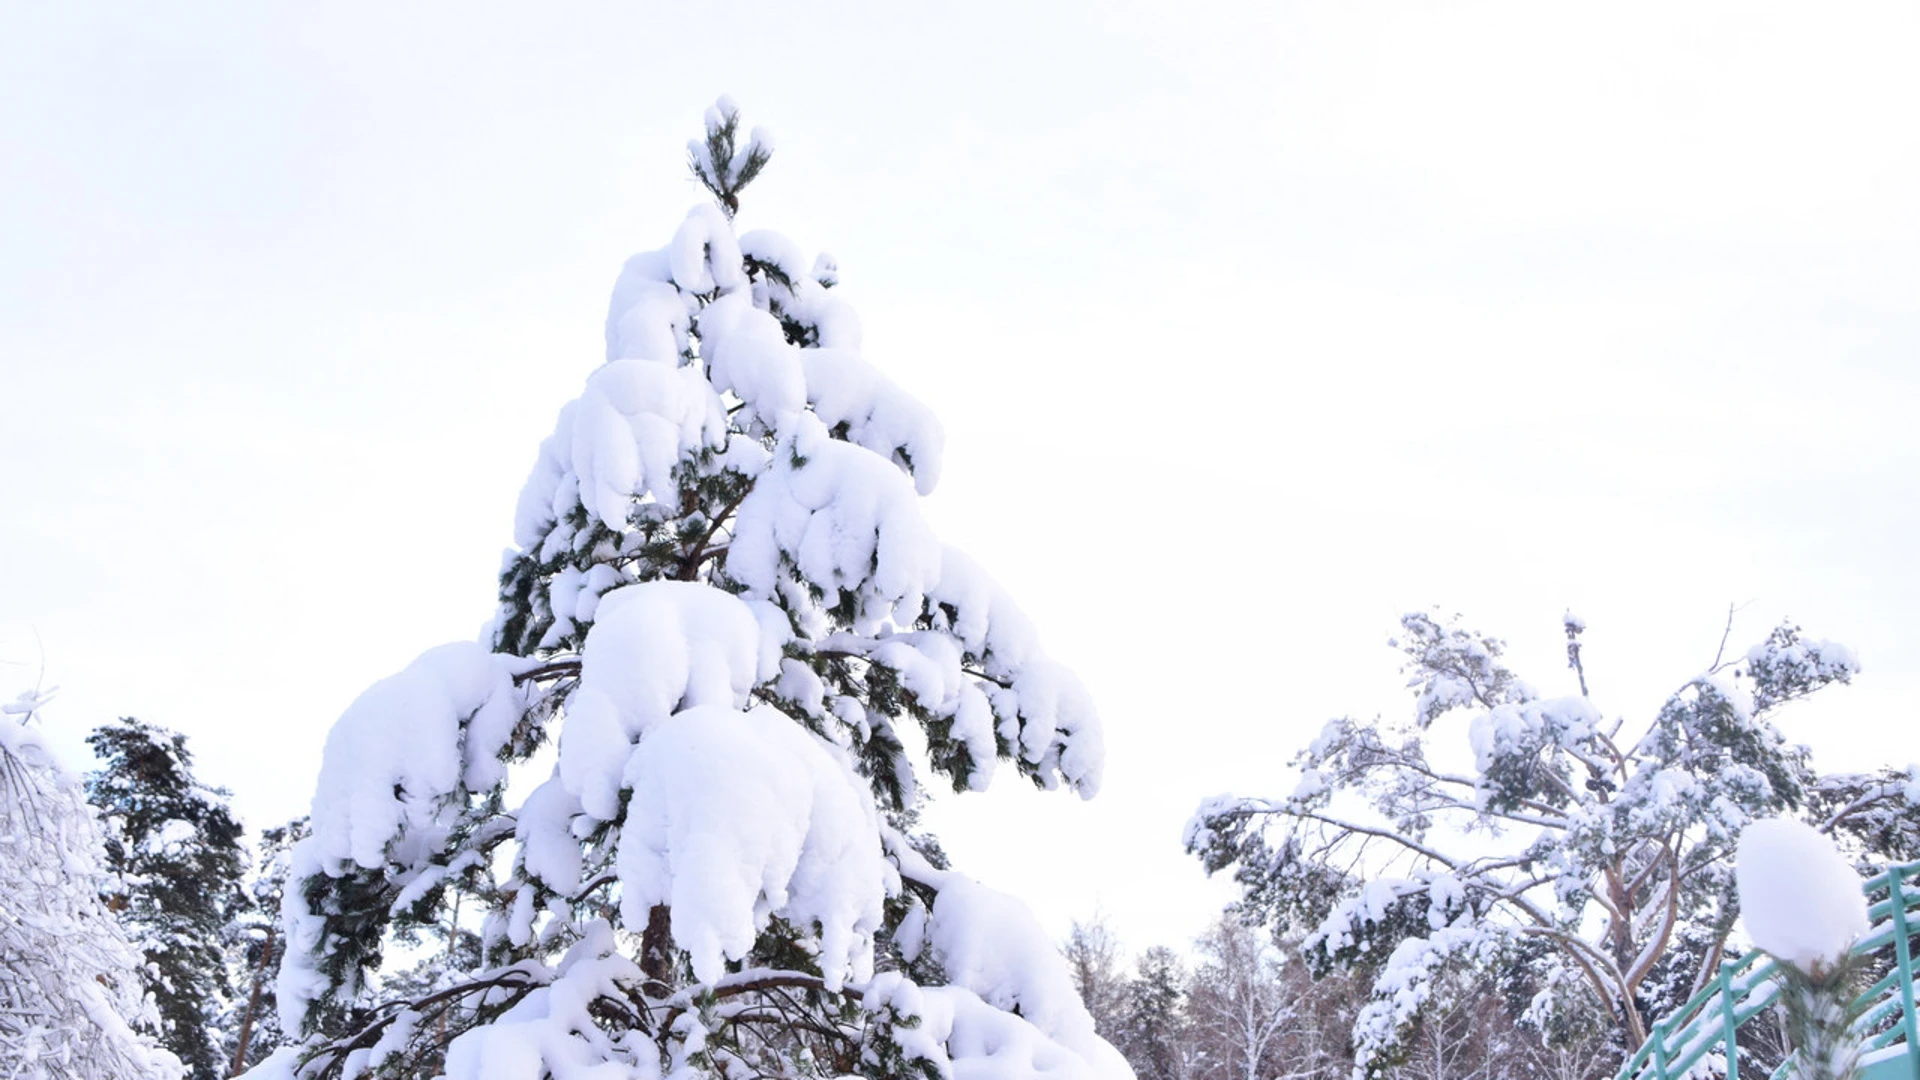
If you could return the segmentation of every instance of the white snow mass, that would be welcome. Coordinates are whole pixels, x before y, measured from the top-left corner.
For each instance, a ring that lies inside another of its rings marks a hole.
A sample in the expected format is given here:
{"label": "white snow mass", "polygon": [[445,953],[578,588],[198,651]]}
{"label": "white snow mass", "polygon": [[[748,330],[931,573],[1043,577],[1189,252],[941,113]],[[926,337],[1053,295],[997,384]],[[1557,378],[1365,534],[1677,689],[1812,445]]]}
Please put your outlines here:
{"label": "white snow mass", "polygon": [[640,741],[624,777],[633,790],[616,862],[624,888],[621,915],[631,930],[644,929],[653,904],[671,905],[673,940],[689,952],[697,979],[710,983],[724,974],[723,961],[742,959],[771,916],[781,916],[802,929],[818,928],[818,964],[829,989],[872,976],[872,933],[879,927],[885,896],[898,891],[898,874],[882,856],[875,813],[865,785],[814,736],[774,709],[763,707],[744,713],[705,705],[678,713]]}
{"label": "white snow mass", "polygon": [[1736,873],[1742,923],[1757,947],[1813,976],[1839,960],[1870,926],[1859,875],[1837,850],[1830,839],[1804,823],[1788,818],[1776,818],[1750,822],[1737,841]]}

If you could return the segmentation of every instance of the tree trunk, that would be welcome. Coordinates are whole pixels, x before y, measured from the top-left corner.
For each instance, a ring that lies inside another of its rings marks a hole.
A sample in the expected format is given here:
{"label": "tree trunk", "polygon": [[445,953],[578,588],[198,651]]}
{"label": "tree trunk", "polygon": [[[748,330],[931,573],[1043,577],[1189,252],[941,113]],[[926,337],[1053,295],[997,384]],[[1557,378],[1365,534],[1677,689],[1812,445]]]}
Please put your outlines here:
{"label": "tree trunk", "polygon": [[670,979],[672,972],[671,954],[670,909],[667,905],[657,905],[650,909],[648,920],[642,939],[640,962],[642,972],[649,982],[656,984],[663,990],[670,990],[672,986]]}
{"label": "tree trunk", "polygon": [[240,1027],[235,1057],[229,1076],[237,1076],[244,1072],[254,1019],[257,1012],[266,973],[270,966],[276,941],[276,926],[270,922],[267,927],[267,934]]}

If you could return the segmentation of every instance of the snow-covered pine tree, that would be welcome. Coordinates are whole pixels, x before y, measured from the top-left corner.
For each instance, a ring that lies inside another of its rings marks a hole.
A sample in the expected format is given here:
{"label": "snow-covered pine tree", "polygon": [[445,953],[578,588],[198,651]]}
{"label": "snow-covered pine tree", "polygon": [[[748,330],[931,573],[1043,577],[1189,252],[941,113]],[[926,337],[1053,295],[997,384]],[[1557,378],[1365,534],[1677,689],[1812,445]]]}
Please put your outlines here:
{"label": "snow-covered pine tree", "polygon": [[1445,997],[1448,973],[1463,965],[1520,965],[1506,981],[1537,987],[1528,1018],[1542,1032],[1603,1031],[1624,1050],[1643,1043],[1652,1020],[1704,987],[1728,953],[1728,934],[1738,913],[1730,857],[1741,828],[1755,817],[1793,813],[1844,840],[1855,852],[1905,860],[1920,855],[1920,777],[1910,773],[1820,776],[1804,748],[1787,743],[1770,718],[1777,709],[1857,672],[1852,652],[1784,625],[1740,657],[1720,658],[1673,694],[1651,720],[1632,730],[1588,700],[1579,618],[1566,615],[1567,656],[1580,693],[1544,699],[1504,665],[1502,642],[1417,612],[1404,618],[1398,641],[1417,702],[1410,725],[1334,719],[1295,761],[1301,777],[1291,794],[1275,798],[1220,797],[1205,803],[1188,827],[1187,845],[1212,871],[1234,866],[1249,908],[1266,914],[1284,934],[1304,934],[1303,955],[1316,969],[1353,971],[1372,988],[1353,1028],[1357,1063],[1376,1075],[1400,1058],[1423,1010]]}
{"label": "snow-covered pine tree", "polygon": [[1140,1080],[1187,1080],[1196,1073],[1196,1052],[1187,1010],[1188,976],[1178,955],[1169,947],[1156,945],[1148,948],[1137,958],[1135,975],[1128,980],[1123,991],[1121,1030],[1117,1042]]}
{"label": "snow-covered pine tree", "polygon": [[87,797],[105,822],[107,865],[123,891],[113,899],[120,919],[144,957],[144,985],[158,1007],[160,1041],[185,1063],[193,1080],[219,1080],[229,1072],[218,1021],[233,999],[223,948],[223,929],[245,904],[242,881],[246,866],[241,827],[228,810],[227,793],[195,779],[184,736],[138,719],[124,718],[93,730],[87,741],[104,766],[86,777]]}
{"label": "snow-covered pine tree", "polygon": [[31,693],[0,709],[0,969],[0,1067],[9,1076],[58,1078],[62,1080],[173,1080],[185,1073],[179,1060],[133,1028],[157,1026],[159,1018],[142,988],[141,958],[108,909],[103,896],[110,881],[99,823],[86,801],[80,783],[54,760],[34,724],[34,714],[45,698]]}
{"label": "snow-covered pine tree", "polygon": [[[307,1037],[254,1072],[264,1077],[450,1076],[455,1078],[845,1076],[1125,1078],[1126,1062],[1096,1034],[1056,948],[1022,904],[954,872],[908,829],[930,769],[958,791],[984,789],[1002,760],[1035,783],[1095,793],[1103,757],[1097,717],[1080,683],[1041,652],[1030,623],[974,562],[937,541],[916,506],[940,473],[942,433],[931,413],[861,358],[858,321],[832,291],[834,267],[770,231],[735,232],[741,189],[767,164],[772,144],[722,99],[690,149],[693,171],[720,204],[695,207],[666,248],[630,258],[612,291],[605,362],[561,415],[522,494],[490,642],[441,646],[365,692],[335,725],[326,748],[308,839],[294,851],[279,991],[284,1027]],[[371,1002],[356,998],[395,925],[438,915],[438,894],[455,885],[486,902],[483,966],[420,998]],[[530,788],[508,784],[551,742],[550,774]]]}

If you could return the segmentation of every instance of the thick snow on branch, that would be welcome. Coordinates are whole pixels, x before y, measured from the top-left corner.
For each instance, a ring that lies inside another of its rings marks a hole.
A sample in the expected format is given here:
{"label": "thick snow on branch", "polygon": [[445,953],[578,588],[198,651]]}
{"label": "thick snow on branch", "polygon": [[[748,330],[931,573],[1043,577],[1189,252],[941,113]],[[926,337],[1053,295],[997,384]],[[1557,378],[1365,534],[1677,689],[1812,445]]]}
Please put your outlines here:
{"label": "thick snow on branch", "polygon": [[1802,822],[1788,818],[1775,818],[1750,822],[1739,837],[1736,860],[1736,875],[1742,922],[1757,947],[1815,977],[1840,960],[1870,925],[1860,878],[1829,838]]}
{"label": "thick snow on branch", "polygon": [[1038,636],[1030,620],[998,583],[972,558],[948,546],[942,550],[939,580],[928,592],[934,625],[951,633],[972,656],[978,657],[987,674],[1001,680],[1009,679],[1039,653]]}
{"label": "thick snow on branch", "polygon": [[622,999],[626,987],[640,983],[640,968],[619,951],[612,928],[603,921],[587,924],[582,937],[560,961],[553,982],[533,990],[493,1022],[461,1034],[447,1047],[446,1080],[518,1080],[543,1077],[618,1078],[659,1074],[651,1043],[606,1033],[589,1009],[599,997]]}
{"label": "thick snow on branch", "polygon": [[628,358],[678,362],[688,350],[692,316],[696,303],[695,298],[684,295],[675,284],[668,250],[642,252],[631,257],[623,267],[611,294],[606,329],[607,361]]}
{"label": "thick snow on branch", "polygon": [[[974,560],[947,546],[941,550],[939,576],[927,590],[928,621],[939,631],[951,635],[991,681],[985,690],[995,715],[1000,718],[999,735],[1020,748],[1020,755],[1049,787],[1056,769],[1083,798],[1091,798],[1100,788],[1104,763],[1104,735],[1090,696],[1070,670],[1046,658],[1031,622],[1005,592]],[[955,737],[973,738],[961,723],[956,712]]]}
{"label": "thick snow on branch", "polygon": [[471,643],[454,643],[430,650],[400,672],[374,684],[357,699],[334,725],[326,742],[312,810],[312,847],[321,865],[336,869],[350,862],[369,869],[415,862],[413,847],[431,848],[439,843],[450,796],[489,789],[505,775],[499,755],[526,705],[513,683],[513,674],[527,664]]}
{"label": "thick snow on branch", "polygon": [[1049,1035],[1067,1041],[1083,1041],[1092,1034],[1093,1023],[1073,985],[1067,965],[1024,901],[956,874],[945,876],[926,927],[927,943],[951,981],[975,993],[998,1009],[1016,1011]]}
{"label": "thick snow on branch", "polygon": [[820,348],[801,350],[808,399],[816,415],[830,428],[845,427],[848,440],[894,461],[913,475],[917,492],[930,494],[939,479],[945,432],[932,411],[849,350]]}
{"label": "thick snow on branch", "polygon": [[942,548],[920,513],[915,492],[907,477],[868,450],[832,439],[818,419],[802,415],[774,455],[773,465],[742,504],[727,563],[728,573],[747,587],[752,596],[773,599],[788,568],[806,583],[834,597],[845,590],[858,604],[855,632],[874,630],[887,620],[909,625],[941,571]]}
{"label": "thick snow on branch", "polygon": [[656,581],[617,588],[603,597],[583,649],[580,685],[570,697],[560,743],[559,771],[568,791],[577,796],[588,813],[608,822],[618,817],[620,781],[631,746],[644,732],[684,706],[713,705],[730,708],[743,706],[752,687],[777,672],[780,639],[762,633],[762,623],[747,602],[710,586],[694,582]]}
{"label": "thick snow on branch", "polygon": [[965,749],[974,766],[967,779],[970,790],[985,790],[990,782],[998,750],[992,704],[980,681],[966,674],[961,646],[950,634],[937,631],[917,631],[889,637],[875,645],[867,654],[872,661],[893,671],[901,687],[914,695],[917,701],[932,714],[951,721],[950,737]]}
{"label": "thick snow on branch", "polygon": [[1755,684],[1754,696],[1757,708],[1766,709],[1780,702],[1800,697],[1831,682],[1848,683],[1860,670],[1860,664],[1853,650],[1842,644],[1822,639],[1801,638],[1796,629],[1783,628],[1777,630],[1764,642],[1751,648],[1745,656],[1747,672]]}
{"label": "thick snow on branch", "polygon": [[928,1061],[952,1080],[1132,1080],[1133,1072],[1119,1052],[1094,1035],[1090,1053],[1067,1046],[1017,1015],[1003,1011],[962,986],[921,987],[891,971],[875,978],[862,1003],[869,1012],[885,1012],[915,1021],[912,1026],[896,1026],[892,1033],[908,1059]]}
{"label": "thick snow on branch", "polygon": [[[1482,927],[1463,926],[1438,929],[1426,937],[1406,937],[1398,943],[1372,982],[1369,1000],[1358,1012],[1352,1031],[1357,1062],[1368,1062],[1391,1054],[1431,1000],[1448,964],[1488,949],[1494,939]],[[1356,1076],[1365,1071],[1357,1065]]]}
{"label": "thick snow on branch", "polygon": [[[924,931],[924,945],[941,965],[952,985],[945,988],[921,988],[924,1037],[943,1043],[958,1076],[1074,1076],[1118,1080],[1131,1077],[1131,1070],[1116,1050],[1097,1034],[1063,957],[1024,902],[953,872],[938,874],[939,892]],[[876,980],[880,994],[892,988]]]}
{"label": "thick snow on branch", "polygon": [[803,931],[817,927],[819,968],[829,989],[872,976],[873,932],[879,928],[885,896],[899,891],[898,875],[881,855],[878,823],[867,787],[813,735],[779,712],[765,706],[743,713],[709,705],[681,711],[648,734],[634,753],[624,778],[634,792],[618,850],[623,919],[635,932],[645,927],[653,905],[671,905],[673,939],[688,952],[697,979],[711,983],[724,973],[723,961],[743,959],[772,916],[780,916]]}
{"label": "thick snow on branch", "polygon": [[749,294],[735,293],[716,300],[701,312],[699,325],[708,372],[714,387],[734,393],[768,431],[782,430],[806,405],[807,393],[799,349],[788,342],[778,319],[753,305]]}
{"label": "thick snow on branch", "polygon": [[1587,741],[1604,719],[1588,699],[1580,696],[1509,703],[1473,717],[1469,725],[1469,737],[1478,770],[1486,774],[1500,758],[1519,753],[1539,754],[1545,746],[1578,746]]}
{"label": "thick snow on branch", "polygon": [[930,952],[950,981],[948,986],[922,988],[894,971],[876,976],[866,991],[866,1009],[918,1021],[910,1027],[895,1026],[893,1037],[910,1059],[923,1059],[956,1078],[1026,1078],[1046,1076],[1058,1080],[1131,1080],[1132,1070],[1117,1050],[1097,1034],[1063,956],[1023,902],[952,871],[935,870],[897,840],[892,851],[912,880],[938,889],[932,912],[908,920],[896,934],[896,942],[909,959]]}
{"label": "thick snow on branch", "polygon": [[725,442],[725,410],[719,397],[696,368],[679,366],[675,361],[627,358],[612,361],[595,372],[582,395],[562,410],[554,434],[545,441],[516,511],[515,540],[524,548],[536,548],[577,499],[591,515],[615,530],[625,528],[634,499],[672,497],[675,491],[673,468],[685,457],[703,448],[719,449]]}
{"label": "thick snow on branch", "polygon": [[685,293],[700,295],[739,289],[746,283],[740,251],[730,223],[716,207],[702,203],[690,210],[668,249],[672,281]]}
{"label": "thick snow on branch", "polygon": [[326,874],[314,838],[310,836],[294,846],[288,855],[288,881],[297,885],[285,890],[282,897],[281,922],[286,942],[276,978],[276,997],[282,1030],[289,1033],[302,1032],[311,1005],[329,992],[330,980],[322,970],[326,949],[324,918],[314,910],[299,885]]}
{"label": "thick snow on branch", "polygon": [[1101,785],[1104,763],[1104,737],[1091,697],[1071,670],[1049,660],[1028,663],[1016,677],[1009,693],[1017,703],[1021,756],[1037,767],[1039,776],[1050,788],[1055,771],[1066,777],[1083,799],[1095,796]]}

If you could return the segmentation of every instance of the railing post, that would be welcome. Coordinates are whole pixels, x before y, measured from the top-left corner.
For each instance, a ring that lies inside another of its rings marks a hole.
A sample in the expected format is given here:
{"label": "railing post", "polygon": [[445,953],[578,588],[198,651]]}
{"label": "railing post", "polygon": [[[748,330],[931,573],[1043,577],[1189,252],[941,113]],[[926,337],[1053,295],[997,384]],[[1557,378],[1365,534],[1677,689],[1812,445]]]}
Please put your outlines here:
{"label": "railing post", "polygon": [[1738,1080],[1739,1070],[1736,1031],[1736,1017],[1730,973],[1734,962],[1723,960],[1717,976],[1718,990],[1721,1000],[1726,1062],[1726,1080]]}
{"label": "railing post", "polygon": [[1906,1051],[1911,1070],[1916,1077],[1920,1079],[1920,1037],[1916,1037],[1916,1022],[1906,902],[1902,885],[1903,867],[1896,866],[1889,869],[1890,907],[1895,930],[1895,947],[1903,1012],[1902,1021],[1906,1043]]}
{"label": "railing post", "polygon": [[1653,1025],[1653,1052],[1655,1068],[1655,1080],[1673,1080],[1667,1072],[1667,1062],[1666,1031],[1669,1020],[1660,1020]]}

